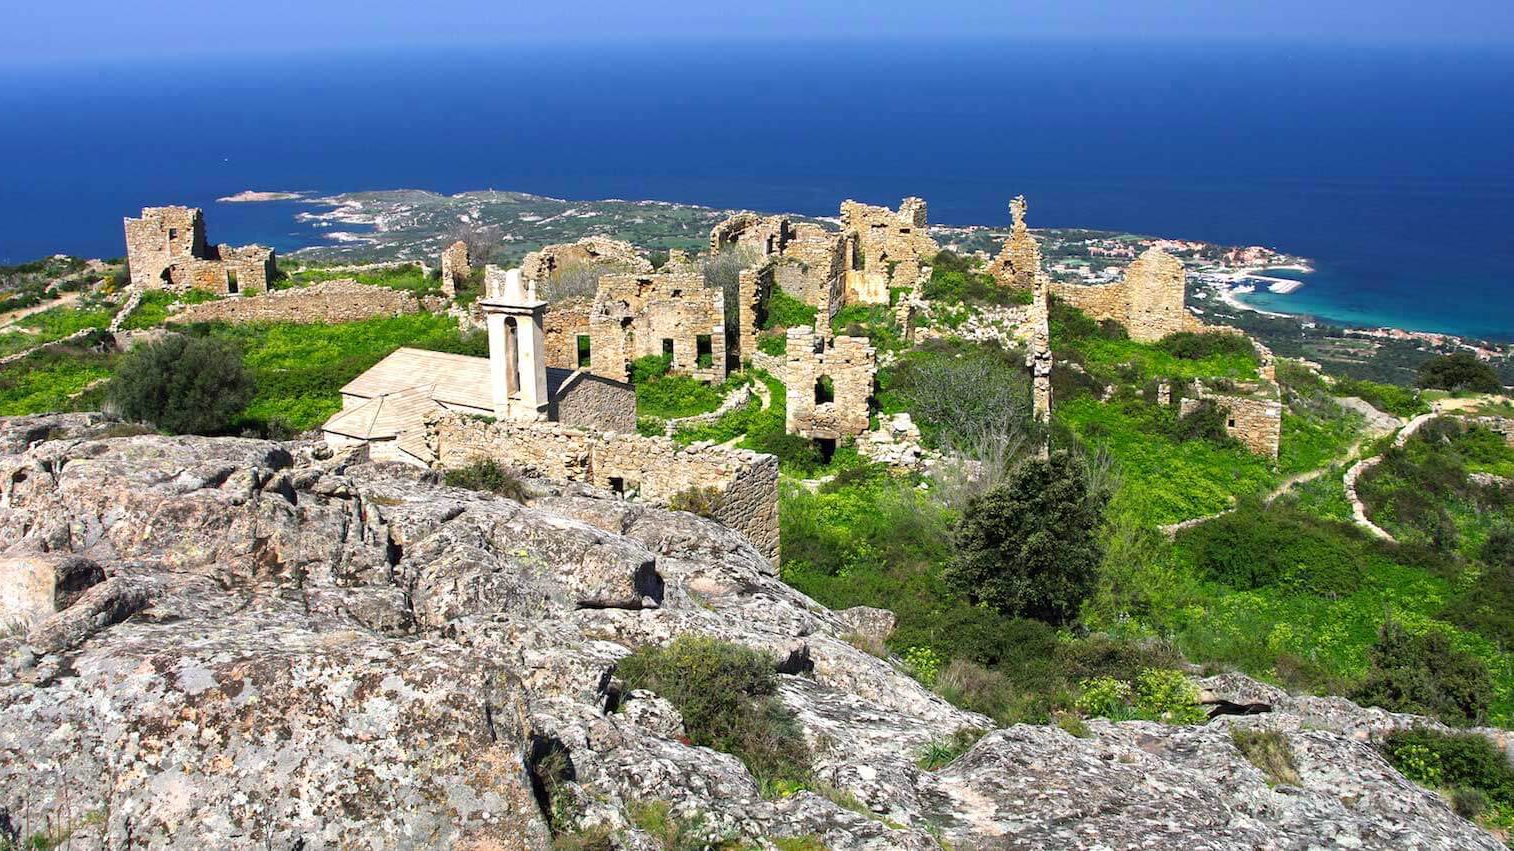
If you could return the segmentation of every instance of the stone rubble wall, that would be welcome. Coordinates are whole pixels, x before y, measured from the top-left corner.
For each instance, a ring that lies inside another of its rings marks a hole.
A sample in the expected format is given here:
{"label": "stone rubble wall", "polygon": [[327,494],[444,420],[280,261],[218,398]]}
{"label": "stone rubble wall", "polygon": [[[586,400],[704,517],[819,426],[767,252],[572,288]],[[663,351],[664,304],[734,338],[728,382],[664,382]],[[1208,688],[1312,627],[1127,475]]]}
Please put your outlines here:
{"label": "stone rubble wall", "polygon": [[276,275],[275,255],[272,249],[255,245],[236,247],[224,244],[213,247],[207,245],[202,211],[195,207],[144,208],[140,218],[123,220],[132,286],[143,288],[199,289],[219,294],[258,294],[267,292],[269,283]]}
{"label": "stone rubble wall", "polygon": [[168,318],[169,323],[187,323],[217,321],[236,323],[263,322],[287,322],[305,324],[331,324],[417,313],[422,309],[422,301],[412,294],[404,291],[364,284],[347,278],[286,290],[277,290],[261,295],[243,298],[231,298],[187,306]]}
{"label": "stone rubble wall", "polygon": [[1023,195],[1013,199],[1010,204],[1012,223],[1011,233],[1005,242],[1000,254],[990,263],[987,270],[1001,285],[1018,289],[1030,290],[1036,286],[1037,277],[1041,272],[1041,261],[1039,247],[1030,233],[1026,223],[1027,203]]}
{"label": "stone rubble wall", "polygon": [[648,273],[653,270],[650,261],[639,255],[630,243],[601,236],[589,236],[572,243],[552,244],[527,254],[521,263],[522,277],[527,284],[539,284],[549,279],[553,273],[572,265],[590,264],[633,273]]}
{"label": "stone rubble wall", "polygon": [[854,239],[852,235],[828,230],[817,224],[791,221],[785,216],[762,216],[752,213],[741,213],[715,225],[710,234],[710,253],[716,254],[734,247],[748,250],[764,260],[779,259],[775,274],[777,286],[790,295],[820,310],[828,320],[843,306],[846,296],[846,273],[854,253]]}
{"label": "stone rubble wall", "polygon": [[[663,340],[673,340],[672,372],[711,382],[723,381],[727,374],[724,293],[706,286],[702,275],[694,271],[673,273],[619,274],[602,276],[590,316],[591,372],[620,382],[629,380],[629,364],[639,357],[663,354]],[[707,335],[711,338],[711,365],[705,368],[697,365],[698,336]]]}
{"label": "stone rubble wall", "polygon": [[636,402],[634,390],[630,385],[610,380],[579,370],[565,382],[549,406],[549,418],[566,426],[603,431],[631,433],[636,431]]}
{"label": "stone rubble wall", "polygon": [[697,487],[713,488],[723,495],[714,519],[744,535],[765,556],[776,564],[779,554],[778,497],[778,463],[775,456],[702,444],[684,447],[667,438],[581,430],[550,422],[485,421],[451,413],[433,413],[427,417],[427,442],[439,468],[457,467],[485,457],[547,479],[585,483],[602,489],[620,492],[655,505],[666,506],[678,493]]}
{"label": "stone rubble wall", "polygon": [[851,276],[849,297],[862,303],[887,304],[887,288],[912,285],[918,280],[922,264],[930,262],[939,251],[939,246],[927,233],[926,204],[922,199],[910,197],[903,200],[897,213],[887,208],[846,200],[841,205],[842,230],[856,234],[857,250],[861,253],[863,276]]}
{"label": "stone rubble wall", "polygon": [[1514,419],[1494,416],[1480,416],[1467,418],[1469,424],[1483,427],[1501,435],[1509,446],[1514,446]]}
{"label": "stone rubble wall", "polygon": [[1156,248],[1151,248],[1130,264],[1122,281],[1110,284],[1088,286],[1058,282],[1053,285],[1053,294],[1097,320],[1113,320],[1125,325],[1133,341],[1154,342],[1168,335],[1182,331],[1197,332],[1208,330],[1185,306],[1185,274],[1181,261]]}
{"label": "stone rubble wall", "polygon": [[[742,384],[729,393],[716,410],[706,413],[665,420],[664,432],[666,437],[672,437],[677,431],[713,424],[728,413],[746,406],[753,397],[752,385]],[[634,395],[633,397],[633,429],[634,427]]]}
{"label": "stone rubble wall", "polygon": [[[869,428],[869,408],[877,367],[876,351],[866,337],[837,336],[827,341],[818,336],[813,328],[798,327],[787,330],[786,362],[781,377],[786,387],[786,431],[810,438],[833,439],[864,434]],[[816,402],[816,383],[822,377],[830,377],[834,393],[833,401],[821,403]]]}
{"label": "stone rubble wall", "polygon": [[592,338],[589,319],[593,304],[592,298],[581,297],[551,302],[544,313],[543,328],[546,365],[553,368],[579,369],[577,337],[581,335],[590,336],[592,353]]}
{"label": "stone rubble wall", "polygon": [[444,249],[440,258],[441,286],[444,295],[450,299],[456,298],[459,286],[465,283],[472,273],[467,243],[459,240]]}
{"label": "stone rubble wall", "polygon": [[1211,400],[1227,412],[1226,432],[1244,445],[1253,453],[1274,459],[1278,457],[1281,435],[1282,413],[1282,403],[1275,399],[1263,399],[1215,393],[1200,388],[1198,398],[1185,398],[1181,400],[1180,413],[1186,415],[1204,399]]}
{"label": "stone rubble wall", "polygon": [[770,257],[759,265],[740,271],[738,287],[738,315],[736,324],[739,331],[735,345],[738,363],[747,363],[757,352],[758,338],[761,331],[761,318],[764,308],[778,283],[779,264]]}

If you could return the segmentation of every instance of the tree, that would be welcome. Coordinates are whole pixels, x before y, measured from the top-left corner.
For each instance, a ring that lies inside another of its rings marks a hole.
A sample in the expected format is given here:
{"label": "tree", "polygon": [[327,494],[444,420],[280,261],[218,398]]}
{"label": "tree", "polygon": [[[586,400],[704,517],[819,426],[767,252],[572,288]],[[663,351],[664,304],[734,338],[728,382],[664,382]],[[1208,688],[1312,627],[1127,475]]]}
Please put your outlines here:
{"label": "tree", "polygon": [[1058,625],[1074,618],[1082,602],[1092,593],[1103,550],[1095,534],[1101,522],[1107,495],[1090,487],[1089,471],[1081,459],[1062,449],[1047,457],[1022,460],[1004,483],[971,500],[955,531],[956,555],[946,567],[946,580],[975,602],[985,603],[1009,615],[1030,617]]}
{"label": "tree", "polygon": [[1502,389],[1496,370],[1490,365],[1480,360],[1470,352],[1460,351],[1452,354],[1435,357],[1421,364],[1418,370],[1418,383],[1420,387],[1456,391],[1495,393]]}
{"label": "tree", "polygon": [[1391,711],[1433,715],[1450,724],[1479,724],[1486,716],[1493,687],[1489,672],[1478,658],[1452,646],[1449,634],[1436,628],[1419,634],[1411,633],[1400,623],[1389,619],[1382,627],[1377,641],[1369,650],[1370,668],[1365,679],[1351,697],[1360,704],[1380,706]]}
{"label": "tree", "polygon": [[121,362],[107,389],[106,396],[112,410],[124,419],[147,422],[167,432],[206,434],[225,430],[234,414],[243,408],[253,394],[254,385],[243,364],[241,351],[235,345],[211,338],[186,336],[174,334],[156,342],[138,346]]}

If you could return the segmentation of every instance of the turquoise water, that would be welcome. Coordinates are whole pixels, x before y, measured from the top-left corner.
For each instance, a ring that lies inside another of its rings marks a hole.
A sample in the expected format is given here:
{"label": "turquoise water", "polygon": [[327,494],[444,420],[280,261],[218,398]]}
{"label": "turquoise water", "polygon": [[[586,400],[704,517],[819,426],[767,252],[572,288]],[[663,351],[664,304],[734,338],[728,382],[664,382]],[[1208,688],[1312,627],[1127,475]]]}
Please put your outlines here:
{"label": "turquoise water", "polygon": [[504,50],[228,57],[225,63],[0,72],[0,264],[61,252],[98,256],[122,254],[121,218],[144,206],[181,203],[206,207],[211,239],[235,243],[258,241],[286,250],[320,241],[320,233],[293,220],[297,204],[215,204],[239,190],[510,189],[569,198],[641,198],[831,216],[843,198],[893,204],[908,194],[927,198],[933,223],[1005,225],[1009,197],[1028,195],[1033,226],[1089,227],[1236,244],[1262,244],[1314,259],[1319,271],[1294,295],[1255,295],[1257,306],[1361,324],[1382,324],[1506,339],[1514,332],[1514,50],[1344,49],[1281,44],[1201,47],[940,42],[939,43],[547,46]]}

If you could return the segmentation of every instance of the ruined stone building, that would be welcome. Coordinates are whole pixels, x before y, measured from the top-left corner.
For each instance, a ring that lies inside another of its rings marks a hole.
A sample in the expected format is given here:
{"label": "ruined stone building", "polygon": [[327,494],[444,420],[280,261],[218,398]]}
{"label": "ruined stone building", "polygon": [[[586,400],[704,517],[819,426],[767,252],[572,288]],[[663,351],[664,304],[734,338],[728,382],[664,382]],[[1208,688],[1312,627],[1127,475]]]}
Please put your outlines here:
{"label": "ruined stone building", "polygon": [[1227,434],[1241,443],[1251,452],[1274,460],[1279,456],[1283,407],[1276,384],[1264,380],[1256,383],[1240,384],[1225,390],[1212,389],[1197,380],[1194,384],[1192,395],[1181,399],[1180,414],[1187,415],[1205,400],[1213,401],[1226,415],[1225,429]]}
{"label": "ruined stone building", "polygon": [[1036,277],[1042,273],[1039,247],[1029,231],[1026,221],[1028,205],[1023,195],[1014,197],[1010,204],[1012,223],[1011,231],[1000,253],[986,269],[1001,285],[1023,290],[1032,290],[1036,285]]}
{"label": "ruined stone building", "polygon": [[1181,260],[1153,246],[1129,265],[1122,281],[1103,285],[1082,285],[1057,282],[1053,286],[1053,294],[1097,320],[1113,320],[1125,326],[1131,338],[1143,342],[1153,342],[1173,333],[1203,331],[1205,326],[1185,307],[1185,272]]}
{"label": "ruined stone building", "polygon": [[847,275],[856,257],[856,239],[854,234],[830,231],[818,224],[792,221],[788,216],[762,216],[752,213],[742,213],[721,222],[712,229],[709,242],[711,255],[734,249],[746,252],[756,262],[770,267],[774,286],[797,299],[817,308],[828,320],[845,304]]}
{"label": "ruined stone building", "polygon": [[652,272],[651,262],[639,255],[630,243],[601,236],[589,236],[572,243],[552,244],[527,254],[522,262],[521,273],[527,285],[540,288],[556,274],[577,266],[596,267],[608,271],[643,273]]}
{"label": "ruined stone building", "polygon": [[857,256],[849,267],[855,269],[848,279],[848,301],[869,304],[887,304],[889,287],[912,287],[921,276],[922,267],[931,262],[940,247],[927,233],[927,203],[921,198],[904,198],[897,212],[884,207],[867,205],[851,200],[844,201],[841,206],[842,230],[856,235]]}
{"label": "ruined stone building", "polygon": [[446,297],[456,299],[459,287],[465,285],[472,272],[467,244],[459,239],[442,251],[440,263],[440,275],[442,292]]}
{"label": "ruined stone building", "polygon": [[341,389],[343,408],[323,425],[324,438],[336,449],[366,442],[374,458],[426,465],[435,460],[425,440],[425,419],[435,412],[450,411],[518,422],[556,421],[565,425],[607,431],[635,431],[635,399],[632,387],[578,370],[551,369],[545,364],[542,326],[545,304],[530,297],[516,269],[502,275],[490,266],[489,291],[481,303],[489,336],[489,357],[483,358],[401,347]]}
{"label": "ruined stone building", "polygon": [[725,379],[728,367],[724,293],[707,285],[699,272],[674,272],[670,273],[616,274],[602,276],[589,317],[587,358],[594,374],[620,381],[629,380],[631,362],[647,355],[668,355],[671,359],[670,371],[714,383]]}
{"label": "ruined stone building", "polygon": [[838,440],[863,434],[869,429],[870,408],[877,368],[876,352],[867,337],[837,336],[829,339],[816,333],[814,328],[800,326],[787,331],[787,347],[782,378],[786,387],[786,431],[815,440],[825,449],[833,449]]}
{"label": "ruined stone building", "polygon": [[195,208],[171,206],[143,208],[140,218],[124,218],[128,262],[132,286],[147,289],[171,288],[179,291],[198,289],[218,294],[266,293],[269,281],[277,274],[273,249],[255,245],[239,247],[207,244],[202,210]]}

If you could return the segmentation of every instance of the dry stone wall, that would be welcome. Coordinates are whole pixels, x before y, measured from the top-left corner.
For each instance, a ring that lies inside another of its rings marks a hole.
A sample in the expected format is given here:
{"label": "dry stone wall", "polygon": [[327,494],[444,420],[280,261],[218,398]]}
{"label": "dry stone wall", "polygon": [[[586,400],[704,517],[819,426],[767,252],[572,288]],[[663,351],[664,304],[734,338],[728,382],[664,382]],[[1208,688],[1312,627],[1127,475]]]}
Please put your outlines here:
{"label": "dry stone wall", "polygon": [[1053,284],[1053,293],[1060,299],[1078,308],[1096,320],[1113,320],[1125,325],[1132,339],[1143,342],[1153,342],[1176,332],[1205,330],[1201,322],[1185,308],[1185,274],[1181,261],[1157,248],[1151,248],[1130,264],[1122,281],[1112,284],[1088,286],[1064,283]]}
{"label": "dry stone wall", "polygon": [[1185,398],[1181,401],[1180,412],[1185,415],[1189,413],[1200,404],[1200,400],[1211,400],[1226,412],[1226,433],[1244,445],[1253,453],[1274,459],[1278,457],[1281,437],[1282,403],[1276,399],[1271,399],[1209,392],[1200,387],[1197,398]]}
{"label": "dry stone wall", "polygon": [[777,286],[790,295],[820,310],[828,319],[844,305],[846,293],[845,285],[848,266],[855,254],[853,235],[828,230],[814,223],[794,222],[783,216],[763,216],[744,212],[719,223],[712,229],[709,243],[712,254],[735,248],[743,249],[764,260],[777,259],[775,274]]}
{"label": "dry stone wall", "polygon": [[388,317],[417,313],[423,305],[413,294],[399,290],[363,284],[345,278],[288,290],[279,290],[248,298],[224,299],[187,306],[168,318],[168,322],[179,323],[222,321],[234,323],[261,322],[286,322],[306,324],[351,322],[378,317]]}
{"label": "dry stone wall", "polygon": [[605,275],[601,279],[589,320],[592,373],[619,381],[628,381],[630,361],[649,355],[672,354],[672,372],[718,383],[727,375],[724,294],[706,286],[702,275],[695,272]]}
{"label": "dry stone wall", "polygon": [[848,300],[871,304],[888,304],[888,287],[913,286],[920,276],[923,268],[939,250],[939,245],[928,235],[926,203],[921,198],[904,198],[898,212],[849,200],[841,204],[842,229],[855,235],[857,251],[861,256],[860,274],[850,276]]}
{"label": "dry stone wall", "polygon": [[668,438],[578,430],[559,423],[489,422],[448,413],[427,416],[427,444],[441,468],[461,466],[485,457],[538,476],[563,481],[580,482],[666,507],[674,496],[693,487],[715,488],[722,496],[714,519],[746,536],[760,552],[776,563],[779,555],[778,498],[778,463],[774,456],[707,445],[681,446]]}
{"label": "dry stone wall", "polygon": [[[875,350],[866,337],[838,336],[826,341],[808,326],[788,329],[786,359],[782,376],[786,386],[786,431],[811,438],[832,440],[862,434],[868,430],[871,399],[877,367]],[[822,388],[822,379],[829,379],[829,386]]]}
{"label": "dry stone wall", "polygon": [[544,315],[543,325],[546,365],[553,368],[576,369],[590,365],[579,361],[579,336],[591,337],[589,318],[593,303],[592,298],[580,297],[550,303]]}
{"label": "dry stone wall", "polygon": [[447,298],[456,298],[459,286],[463,285],[472,273],[467,243],[460,240],[445,248],[442,253],[440,262],[441,276],[441,289]]}
{"label": "dry stone wall", "polygon": [[653,271],[650,262],[639,255],[630,243],[601,236],[589,236],[572,243],[552,244],[526,255],[521,266],[523,280],[529,285],[538,285],[547,280],[555,273],[575,265],[593,265],[626,272],[644,273]]}
{"label": "dry stone wall", "polygon": [[1035,288],[1037,276],[1041,273],[1041,259],[1038,245],[1030,233],[1026,222],[1027,204],[1025,196],[1018,196],[1010,202],[1012,228],[1001,252],[989,265],[988,272],[1002,285],[1018,289],[1029,290]]}

